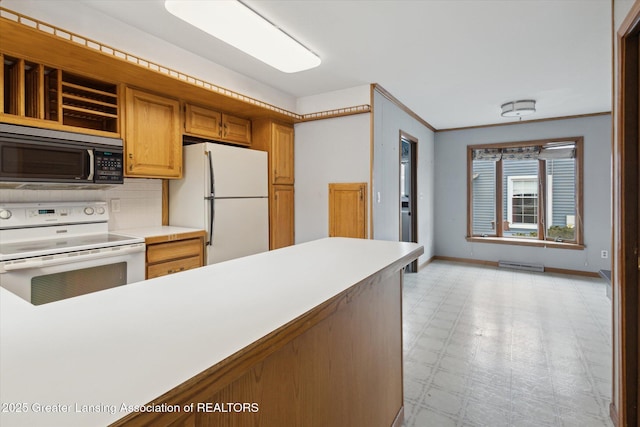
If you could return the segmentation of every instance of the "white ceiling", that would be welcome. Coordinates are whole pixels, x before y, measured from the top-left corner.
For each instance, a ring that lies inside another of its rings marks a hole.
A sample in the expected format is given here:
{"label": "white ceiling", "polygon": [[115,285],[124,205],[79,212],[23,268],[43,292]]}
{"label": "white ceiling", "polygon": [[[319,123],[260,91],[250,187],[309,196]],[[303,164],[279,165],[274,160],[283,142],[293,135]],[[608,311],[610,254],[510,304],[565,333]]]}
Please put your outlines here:
{"label": "white ceiling", "polygon": [[538,112],[525,119],[537,119],[611,111],[611,2],[607,0],[444,0],[383,1],[379,0],[342,1],[292,0],[287,1],[245,0],[249,6],[279,26],[319,55],[323,62],[318,68],[294,74],[282,73],[246,55],[177,19],[164,10],[163,0],[128,1],[116,0],[82,0],[87,4],[109,15],[217,63],[297,97],[302,97],[377,82],[436,129],[509,122],[515,120],[500,117],[500,104],[517,99],[536,99]]}

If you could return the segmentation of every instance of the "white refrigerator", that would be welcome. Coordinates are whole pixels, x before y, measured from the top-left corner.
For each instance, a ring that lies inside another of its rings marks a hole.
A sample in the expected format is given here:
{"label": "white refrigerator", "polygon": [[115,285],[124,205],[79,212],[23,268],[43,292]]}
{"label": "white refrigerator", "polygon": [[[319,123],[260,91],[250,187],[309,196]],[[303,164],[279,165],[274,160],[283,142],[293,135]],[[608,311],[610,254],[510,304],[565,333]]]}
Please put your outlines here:
{"label": "white refrigerator", "polygon": [[169,193],[169,225],[203,229],[207,231],[206,264],[211,264],[269,250],[268,190],[267,179],[268,172],[267,153],[260,151],[207,142],[183,146],[183,180],[170,180]]}

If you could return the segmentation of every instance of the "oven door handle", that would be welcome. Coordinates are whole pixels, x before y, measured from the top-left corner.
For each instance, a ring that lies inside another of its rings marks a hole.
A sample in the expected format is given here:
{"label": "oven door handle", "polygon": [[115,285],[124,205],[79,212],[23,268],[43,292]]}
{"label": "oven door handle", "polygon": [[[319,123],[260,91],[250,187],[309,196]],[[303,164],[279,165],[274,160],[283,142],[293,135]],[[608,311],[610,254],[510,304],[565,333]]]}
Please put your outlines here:
{"label": "oven door handle", "polygon": [[132,253],[141,252],[145,250],[145,245],[141,243],[123,247],[111,247],[98,250],[89,250],[84,253],[79,253],[73,256],[67,256],[58,258],[44,259],[45,257],[15,261],[4,262],[4,265],[0,264],[0,272],[7,271],[21,270],[33,268],[40,268],[98,259],[105,258],[114,257]]}

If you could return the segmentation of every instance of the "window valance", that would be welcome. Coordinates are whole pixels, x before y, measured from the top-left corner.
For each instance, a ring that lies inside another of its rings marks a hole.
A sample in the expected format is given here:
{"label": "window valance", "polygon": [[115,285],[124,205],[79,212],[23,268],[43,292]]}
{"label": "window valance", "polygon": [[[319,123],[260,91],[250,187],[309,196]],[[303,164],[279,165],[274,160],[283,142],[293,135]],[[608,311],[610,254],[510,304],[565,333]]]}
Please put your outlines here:
{"label": "window valance", "polygon": [[472,153],[473,160],[495,161],[504,160],[535,160],[566,159],[575,158],[575,144],[563,144],[561,145],[529,146],[497,148],[487,148],[475,149]]}
{"label": "window valance", "polygon": [[480,149],[473,150],[473,160],[477,160],[496,161],[500,160],[502,156],[502,150],[498,148],[486,148]]}
{"label": "window valance", "polygon": [[539,146],[531,146],[527,147],[522,147],[502,148],[502,160],[537,160],[541,149]]}

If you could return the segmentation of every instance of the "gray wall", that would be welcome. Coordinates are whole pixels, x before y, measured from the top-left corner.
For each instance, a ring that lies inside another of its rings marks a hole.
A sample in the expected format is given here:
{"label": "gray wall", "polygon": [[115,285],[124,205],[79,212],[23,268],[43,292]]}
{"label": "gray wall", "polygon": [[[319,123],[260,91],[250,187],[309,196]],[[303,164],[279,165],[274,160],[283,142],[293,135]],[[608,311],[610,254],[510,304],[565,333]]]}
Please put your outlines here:
{"label": "gray wall", "polygon": [[434,255],[434,132],[428,128],[376,91],[374,91],[374,139],[373,172],[373,239],[400,241],[400,131],[404,131],[418,140],[417,149],[417,192],[418,242],[424,246],[424,255],[420,257],[418,264],[424,263]]}
{"label": "gray wall", "polygon": [[[601,250],[611,250],[611,115],[599,116],[462,130],[437,132],[435,136],[435,255],[442,256],[492,261],[506,260],[534,262],[557,268],[594,272],[600,269],[610,269],[610,258],[604,260],[600,256]],[[466,241],[467,195],[466,145],[522,141],[573,136],[584,136],[584,240],[586,248],[582,250],[571,250],[470,242]]]}
{"label": "gray wall", "polygon": [[351,182],[366,182],[369,186],[370,174],[370,113],[301,123],[295,125],[295,241],[300,243],[321,238],[328,237],[328,183]]}

